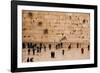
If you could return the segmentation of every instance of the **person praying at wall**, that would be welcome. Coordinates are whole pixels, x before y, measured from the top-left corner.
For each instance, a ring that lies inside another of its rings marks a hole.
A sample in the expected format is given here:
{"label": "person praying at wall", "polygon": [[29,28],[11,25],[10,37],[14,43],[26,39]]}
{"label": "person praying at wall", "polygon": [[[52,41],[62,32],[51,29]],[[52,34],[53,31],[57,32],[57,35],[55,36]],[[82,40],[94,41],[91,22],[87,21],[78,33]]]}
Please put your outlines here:
{"label": "person praying at wall", "polygon": [[49,50],[51,50],[51,44],[49,44]]}
{"label": "person praying at wall", "polygon": [[42,43],[40,43],[39,48],[41,54],[42,47]]}
{"label": "person praying at wall", "polygon": [[23,49],[26,48],[26,45],[24,41],[22,44]]}
{"label": "person praying at wall", "polygon": [[62,51],[62,55],[64,55],[65,51],[63,49]]}
{"label": "person praying at wall", "polygon": [[61,41],[61,48],[63,48],[63,43]]}
{"label": "person praying at wall", "polygon": [[33,54],[34,56],[35,54],[35,48],[32,48]]}
{"label": "person praying at wall", "polygon": [[39,47],[36,48],[38,54],[39,52],[40,54],[40,50]]}
{"label": "person praying at wall", "polygon": [[27,62],[29,62],[29,56],[27,59]]}
{"label": "person praying at wall", "polygon": [[28,55],[30,55],[30,47],[28,50]]}
{"label": "person praying at wall", "polygon": [[30,62],[33,62],[33,58],[30,58]]}
{"label": "person praying at wall", "polygon": [[68,47],[69,51],[71,48],[71,43]]}
{"label": "person praying at wall", "polygon": [[52,51],[51,54],[51,58],[55,58],[55,52]]}
{"label": "person praying at wall", "polygon": [[88,45],[88,52],[90,49],[90,45]]}
{"label": "person praying at wall", "polygon": [[84,49],[82,47],[81,49],[81,53],[83,54],[84,53]]}
{"label": "person praying at wall", "polygon": [[46,53],[46,46],[44,44],[44,50]]}

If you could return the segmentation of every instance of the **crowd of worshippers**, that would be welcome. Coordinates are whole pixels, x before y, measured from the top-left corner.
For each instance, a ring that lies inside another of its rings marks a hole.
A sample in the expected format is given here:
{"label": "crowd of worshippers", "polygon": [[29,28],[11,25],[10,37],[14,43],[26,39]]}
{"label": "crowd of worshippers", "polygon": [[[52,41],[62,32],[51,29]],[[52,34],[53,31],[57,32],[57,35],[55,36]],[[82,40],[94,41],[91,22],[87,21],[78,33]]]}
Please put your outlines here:
{"label": "crowd of worshippers", "polygon": [[[47,49],[47,47],[50,51],[52,47],[52,44],[49,43],[48,46],[43,43],[37,43],[27,42],[29,43],[24,43],[22,44],[23,48],[23,49],[28,48],[28,54],[29,56],[32,49],[33,55],[35,55],[37,53],[41,53],[43,49],[46,53]],[[63,48],[63,43],[62,42],[57,44],[56,44],[55,48],[58,49]],[[55,51],[51,51],[51,58],[55,58]],[[29,58],[31,59],[27,58],[27,62],[33,62],[33,58]],[[62,50],[62,55],[64,55],[64,50]]]}
{"label": "crowd of worshippers", "polygon": [[[44,43],[37,43],[27,42],[29,43],[24,43],[22,44],[23,48],[23,49],[28,48],[28,54],[29,56],[32,49],[33,55],[35,55],[37,53],[41,53],[43,49],[46,53],[48,47],[49,50],[53,49],[52,48],[52,44],[50,43],[49,42],[48,46]],[[64,45],[61,41],[59,44],[58,42],[55,46],[56,50],[59,49],[63,48],[63,45]],[[55,58],[55,51],[51,51],[51,58]],[[27,58],[27,62],[33,62],[33,58]],[[68,49],[69,51],[72,47],[71,44],[69,44]],[[84,54],[84,48],[81,48],[81,53]],[[66,54],[65,53],[65,50],[63,49],[62,50],[62,55]],[[79,43],[77,43],[77,48],[79,48]],[[90,47],[88,44],[88,51]],[[53,48],[54,48],[54,47],[53,46]]]}
{"label": "crowd of worshippers", "polygon": [[[52,44],[48,44],[48,46],[43,43],[37,43],[27,42],[29,43],[24,43],[22,44],[23,48],[24,50],[24,48],[28,48],[28,55],[30,55],[30,52],[32,48],[33,54],[34,56],[35,54],[36,53],[41,53],[42,50],[46,51],[48,47],[50,51],[52,47]],[[61,43],[63,42],[59,43],[54,47],[57,49],[63,48],[63,43]]]}

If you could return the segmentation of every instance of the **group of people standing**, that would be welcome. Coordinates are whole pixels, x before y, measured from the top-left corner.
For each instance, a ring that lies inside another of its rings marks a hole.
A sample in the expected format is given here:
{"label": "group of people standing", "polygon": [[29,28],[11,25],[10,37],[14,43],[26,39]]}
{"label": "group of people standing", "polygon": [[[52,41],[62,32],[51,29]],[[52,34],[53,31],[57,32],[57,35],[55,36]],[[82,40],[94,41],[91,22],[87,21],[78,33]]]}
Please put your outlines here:
{"label": "group of people standing", "polygon": [[[28,50],[28,55],[30,55],[31,51],[33,55],[35,55],[41,53],[43,51],[47,52],[46,51],[48,50],[51,50],[51,53],[50,52],[51,58],[55,58],[55,53],[56,55],[55,51],[53,51],[50,49],[54,48],[52,44],[53,43],[47,43],[49,44],[43,43],[37,43],[27,42],[29,43],[24,43],[22,44],[23,48],[23,49],[28,48],[27,52]],[[58,49],[64,48],[64,45],[61,41],[59,44],[58,42],[55,46],[55,50],[59,50]],[[28,62],[33,62],[34,60],[34,58],[29,58],[28,56],[27,61]],[[70,43],[68,47],[67,47],[69,51],[72,47],[72,46]],[[63,49],[61,51],[63,56],[65,54],[65,50]],[[81,53],[84,54],[84,48],[81,48]],[[79,44],[77,42],[77,48],[79,48]],[[90,47],[88,44],[88,51]]]}

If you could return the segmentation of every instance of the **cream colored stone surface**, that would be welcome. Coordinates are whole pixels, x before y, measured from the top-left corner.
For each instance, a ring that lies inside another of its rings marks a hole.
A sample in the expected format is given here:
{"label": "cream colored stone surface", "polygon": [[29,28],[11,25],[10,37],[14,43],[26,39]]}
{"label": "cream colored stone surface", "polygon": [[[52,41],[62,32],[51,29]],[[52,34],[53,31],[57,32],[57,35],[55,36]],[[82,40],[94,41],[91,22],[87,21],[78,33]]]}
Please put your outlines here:
{"label": "cream colored stone surface", "polygon": [[[45,43],[45,44],[46,46],[46,51],[45,51],[42,49],[41,53],[36,53],[36,55],[33,55],[32,52],[32,48],[29,56],[27,50],[29,49],[27,48],[23,49],[22,52],[22,60],[23,62],[27,62],[27,58],[33,58],[34,63],[35,62],[42,61],[50,61],[67,60],[89,59],[90,57],[90,50],[88,50],[88,45],[90,45],[90,15],[87,13],[76,13],[70,12],[66,13],[62,12],[55,12],[37,11],[31,11],[23,10],[22,17],[23,22],[22,23],[22,34],[23,42],[40,42]],[[63,48],[57,49],[56,51],[55,44],[62,42],[63,42]],[[55,58],[51,58],[51,51],[55,52]],[[52,43],[52,47],[50,51],[48,45],[49,42]],[[69,51],[68,47],[71,43],[71,48]],[[64,55],[62,55],[62,50],[65,50]],[[84,53],[82,55],[82,48],[84,49]],[[78,48],[77,47],[77,43],[79,43],[80,44]],[[46,43],[44,42],[48,42]],[[48,31],[45,31],[46,30]]]}

